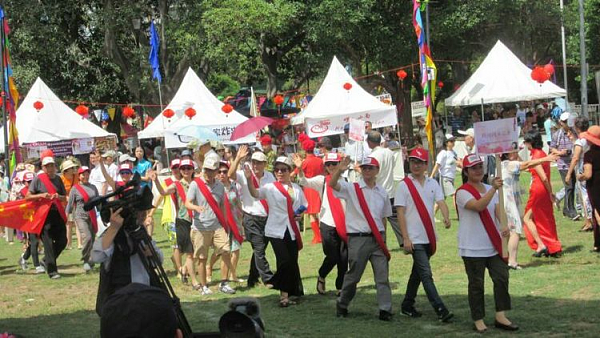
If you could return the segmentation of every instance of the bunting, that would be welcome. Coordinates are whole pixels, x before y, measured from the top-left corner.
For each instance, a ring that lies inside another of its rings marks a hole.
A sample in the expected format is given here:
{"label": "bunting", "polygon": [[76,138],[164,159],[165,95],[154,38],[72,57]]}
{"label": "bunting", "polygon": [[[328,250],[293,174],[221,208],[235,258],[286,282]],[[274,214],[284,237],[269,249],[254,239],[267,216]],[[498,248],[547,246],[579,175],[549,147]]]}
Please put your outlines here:
{"label": "bunting", "polygon": [[8,140],[7,153],[9,160],[10,173],[14,172],[17,163],[22,161],[21,155],[19,149],[18,132],[16,126],[16,110],[18,106],[19,94],[14,81],[10,58],[9,49],[10,45],[8,37],[10,30],[3,7],[0,7],[0,28],[1,30],[0,45],[3,62],[3,75],[2,90],[4,114],[8,114]]}
{"label": "bunting", "polygon": [[427,112],[425,130],[427,136],[429,147],[429,153],[434,155],[435,147],[433,136],[433,103],[435,99],[435,94],[437,70],[435,65],[431,57],[429,47],[426,41],[424,28],[421,13],[427,4],[427,0],[421,1],[417,0],[413,0],[413,24],[417,38],[419,49],[419,57],[421,73],[421,85],[423,89],[423,99]]}

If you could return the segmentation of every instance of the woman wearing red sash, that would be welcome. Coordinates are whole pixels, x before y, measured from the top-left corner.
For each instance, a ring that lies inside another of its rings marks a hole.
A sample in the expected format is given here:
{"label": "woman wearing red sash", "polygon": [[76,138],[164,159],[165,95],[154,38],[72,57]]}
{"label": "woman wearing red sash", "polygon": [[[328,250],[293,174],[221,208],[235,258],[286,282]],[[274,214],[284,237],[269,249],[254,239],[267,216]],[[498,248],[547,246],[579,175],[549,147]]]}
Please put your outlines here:
{"label": "woman wearing red sash", "polygon": [[[550,164],[546,162],[541,165],[529,169],[532,175],[532,182],[530,187],[529,198],[525,209],[524,222],[536,228],[544,246],[540,246],[525,226],[525,233],[529,246],[535,251],[533,255],[535,257],[547,256],[560,257],[562,253],[561,243],[558,238],[553,208],[553,202],[555,198],[552,192],[550,176]],[[536,131],[531,131],[525,135],[524,142],[531,153],[531,159],[536,160],[546,157],[546,153],[542,150],[543,142],[540,133]]]}
{"label": "woman wearing red sash", "polygon": [[82,254],[83,268],[86,273],[92,270],[93,264],[90,259],[97,227],[96,211],[93,209],[88,212],[83,209],[85,203],[90,199],[98,195],[97,188],[89,182],[90,170],[86,165],[78,169],[79,183],[74,185],[70,192],[66,209],[68,216],[72,211],[74,221],[81,235],[82,247]]}
{"label": "woman wearing red sash", "polygon": [[[251,184],[247,185],[253,198],[266,199],[269,207],[269,212],[265,230],[265,236],[272,245],[277,260],[277,271],[270,281],[275,289],[280,290],[280,307],[286,307],[295,303],[288,298],[292,296],[300,296],[304,295],[297,255],[302,247],[302,240],[297,221],[303,209],[308,205],[303,192],[299,186],[291,182],[292,161],[286,157],[279,157],[275,160],[274,171],[277,181],[263,186],[258,189]],[[247,180],[251,180],[252,173],[248,167],[244,167],[244,174]]]}
{"label": "woman wearing red sash", "polygon": [[305,177],[302,168],[302,158],[296,154],[294,157],[294,163],[297,167],[300,180],[299,182],[305,189],[309,188],[318,193],[322,203],[319,217],[320,221],[320,231],[322,239],[322,244],[324,256],[323,262],[318,271],[317,286],[317,293],[325,295],[325,279],[331,270],[337,266],[337,277],[335,283],[338,296],[342,288],[344,276],[348,268],[348,261],[346,241],[345,233],[339,234],[340,230],[345,231],[345,221],[344,208],[342,202],[337,198],[333,196],[333,189],[327,185],[332,173],[336,171],[341,160],[340,154],[335,153],[328,153],[323,159],[328,176],[318,175],[311,178]]}
{"label": "woman wearing red sash", "polygon": [[494,285],[494,295],[496,311],[495,316],[495,327],[506,330],[514,331],[519,328],[505,316],[505,311],[511,309],[511,302],[509,292],[509,277],[508,266],[501,256],[502,252],[501,236],[509,237],[509,229],[498,230],[498,224],[495,220],[500,212],[496,191],[504,184],[500,178],[495,178],[490,186],[482,183],[484,172],[482,159],[475,154],[469,154],[463,160],[463,169],[467,178],[467,182],[457,190],[456,197],[457,212],[459,217],[458,242],[459,254],[463,260],[469,283],[468,288],[468,297],[474,329],[481,334],[487,330],[484,320],[485,315],[484,290],[485,269],[487,269]]}
{"label": "woman wearing red sash", "polygon": [[[320,232],[318,215],[321,209],[321,199],[318,191],[308,186],[304,186],[304,193],[308,202],[307,213],[310,218],[310,225],[313,232],[313,238],[312,243],[315,244],[321,243],[322,240]],[[309,178],[315,177],[318,175],[324,175],[325,169],[322,160],[314,155],[315,142],[309,139],[305,139],[301,144],[302,148],[306,153],[306,157],[302,164],[302,166],[297,169],[303,171],[303,175]]]}

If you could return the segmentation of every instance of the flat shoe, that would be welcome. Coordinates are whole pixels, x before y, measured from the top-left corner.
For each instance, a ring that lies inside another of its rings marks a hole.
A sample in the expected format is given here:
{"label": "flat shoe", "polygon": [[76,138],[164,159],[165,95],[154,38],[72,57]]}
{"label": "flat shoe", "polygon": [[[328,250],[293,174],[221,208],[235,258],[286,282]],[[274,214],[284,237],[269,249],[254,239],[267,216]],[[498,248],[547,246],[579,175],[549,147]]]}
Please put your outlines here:
{"label": "flat shoe", "polygon": [[483,333],[487,332],[487,328],[485,328],[481,330],[479,329],[474,325],[473,328],[474,331],[480,334],[485,334]]}
{"label": "flat shoe", "polygon": [[516,331],[520,328],[515,324],[513,323],[507,324],[503,324],[499,322],[496,320],[494,324],[494,325],[496,328],[508,331]]}
{"label": "flat shoe", "polygon": [[508,267],[513,270],[520,270],[523,268],[518,264],[514,265],[508,264]]}

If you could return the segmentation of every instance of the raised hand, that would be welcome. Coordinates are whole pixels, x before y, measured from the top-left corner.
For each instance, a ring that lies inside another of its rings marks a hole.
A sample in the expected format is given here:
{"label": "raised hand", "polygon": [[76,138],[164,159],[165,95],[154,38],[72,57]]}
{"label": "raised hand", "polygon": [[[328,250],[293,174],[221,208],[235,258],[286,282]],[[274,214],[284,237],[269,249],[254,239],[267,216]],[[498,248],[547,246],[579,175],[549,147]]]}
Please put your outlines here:
{"label": "raised hand", "polygon": [[247,145],[242,145],[238,150],[238,152],[236,156],[238,159],[242,159],[246,157],[247,156],[249,152],[248,147]]}
{"label": "raised hand", "polygon": [[[244,174],[246,178],[246,179],[250,179],[252,176],[252,172],[249,165],[244,165],[243,168]],[[239,153],[238,154],[239,156]]]}
{"label": "raised hand", "polygon": [[299,154],[294,153],[292,156],[292,159],[294,164],[297,168],[301,168],[302,166],[303,160]]}

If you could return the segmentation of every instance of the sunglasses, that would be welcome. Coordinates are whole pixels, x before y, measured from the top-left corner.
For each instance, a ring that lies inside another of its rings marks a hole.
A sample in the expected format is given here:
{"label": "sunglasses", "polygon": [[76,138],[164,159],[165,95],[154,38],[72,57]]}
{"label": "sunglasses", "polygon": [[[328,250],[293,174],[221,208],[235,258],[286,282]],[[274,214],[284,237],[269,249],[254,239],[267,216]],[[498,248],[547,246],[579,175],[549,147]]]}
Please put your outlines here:
{"label": "sunglasses", "polygon": [[338,162],[327,162],[326,161],[325,166],[334,166],[338,165]]}
{"label": "sunglasses", "polygon": [[221,174],[227,174],[228,172],[228,170],[219,170],[218,173]]}
{"label": "sunglasses", "polygon": [[274,168],[274,172],[280,172],[285,173],[289,171],[289,168],[285,167],[281,167],[277,168]]}
{"label": "sunglasses", "polygon": [[182,171],[193,170],[194,168],[190,166],[182,166],[184,167],[179,167],[179,170]]}
{"label": "sunglasses", "polygon": [[130,171],[123,171],[118,173],[121,175],[130,175],[134,174]]}

